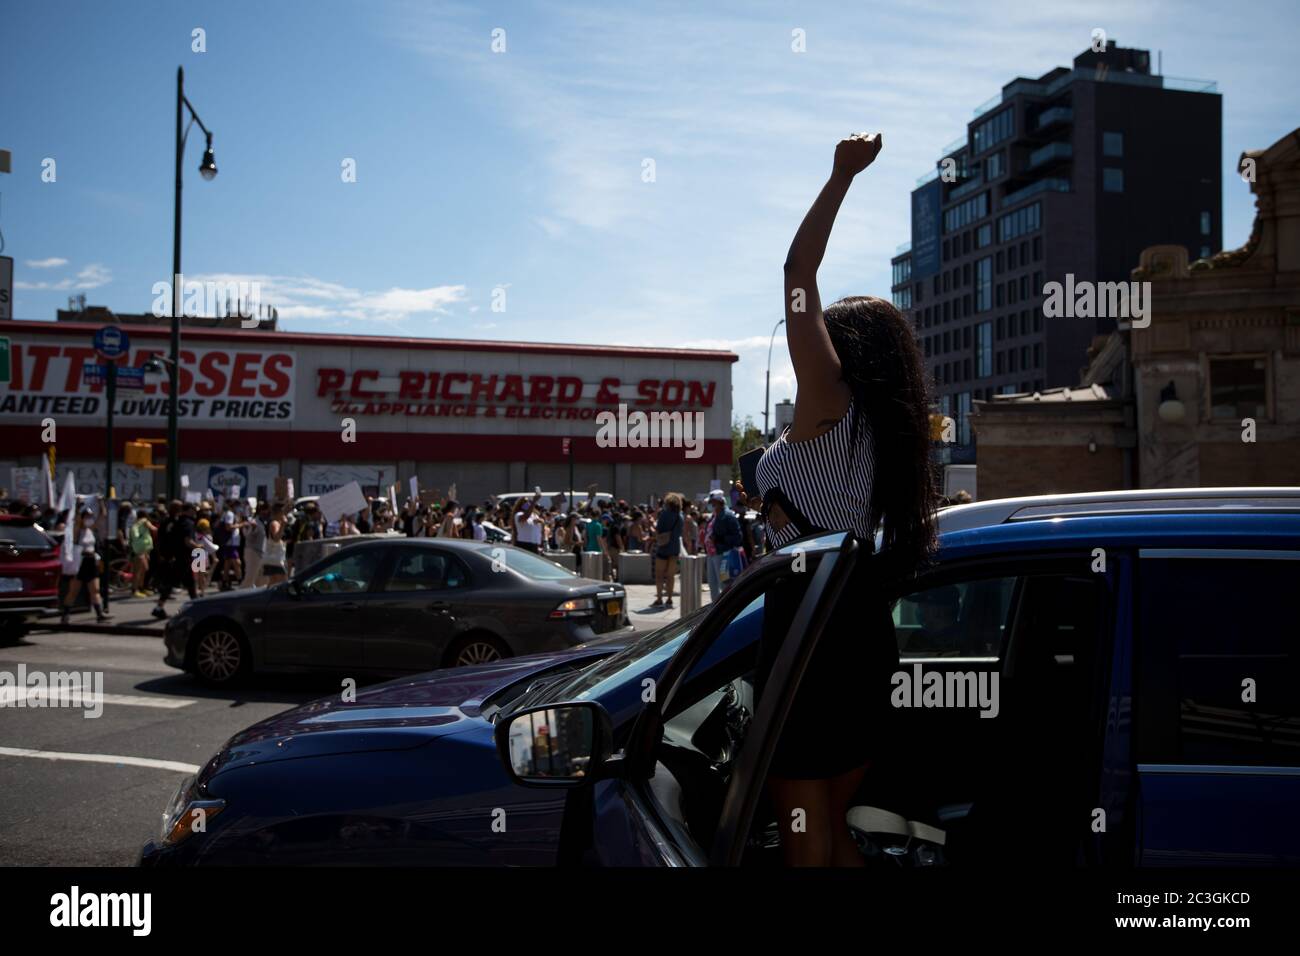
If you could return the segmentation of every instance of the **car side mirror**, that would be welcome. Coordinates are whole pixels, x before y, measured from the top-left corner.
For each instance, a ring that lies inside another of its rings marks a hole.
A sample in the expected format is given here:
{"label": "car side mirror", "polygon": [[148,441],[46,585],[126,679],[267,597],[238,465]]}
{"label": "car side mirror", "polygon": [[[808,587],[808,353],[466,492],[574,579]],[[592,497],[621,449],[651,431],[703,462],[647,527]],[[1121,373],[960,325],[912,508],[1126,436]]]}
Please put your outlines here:
{"label": "car side mirror", "polygon": [[572,788],[581,786],[603,775],[602,769],[611,756],[613,743],[612,722],[605,708],[595,701],[580,701],[531,708],[497,721],[495,736],[498,754],[513,782],[526,786]]}

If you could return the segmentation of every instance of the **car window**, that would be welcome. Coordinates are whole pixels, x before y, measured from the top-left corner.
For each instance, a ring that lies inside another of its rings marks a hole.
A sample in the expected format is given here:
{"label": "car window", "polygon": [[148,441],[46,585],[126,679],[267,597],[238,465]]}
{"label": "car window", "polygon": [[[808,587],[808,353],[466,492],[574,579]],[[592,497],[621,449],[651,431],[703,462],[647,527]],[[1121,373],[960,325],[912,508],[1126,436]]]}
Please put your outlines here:
{"label": "car window", "polygon": [[367,591],[374,579],[378,568],[381,551],[375,547],[362,550],[346,551],[335,560],[298,583],[303,592],[321,594],[358,593]]}
{"label": "car window", "polygon": [[1017,576],[1003,576],[939,584],[903,596],[896,604],[893,613],[900,658],[943,657],[1001,657],[1005,648],[1006,632]]}
{"label": "car window", "polygon": [[383,587],[384,592],[397,592],[451,589],[461,587],[466,583],[463,568],[454,557],[429,549],[415,549],[407,548],[398,550],[392,571]]}
{"label": "car window", "polygon": [[47,550],[54,547],[54,543],[39,529],[32,524],[13,522],[0,522],[0,545],[15,547],[21,550]]}
{"label": "car window", "polygon": [[534,580],[547,581],[568,581],[577,577],[573,572],[550,560],[539,556],[521,548],[499,546],[484,549],[493,560],[499,560],[508,568]]}
{"label": "car window", "polygon": [[[1140,633],[1145,643],[1154,642],[1171,650],[1176,694],[1165,699],[1177,714],[1167,713],[1165,719],[1177,719],[1175,759],[1190,764],[1300,766],[1300,660],[1294,610],[1296,580],[1300,575],[1300,562],[1288,560],[1144,558],[1140,569]],[[1143,700],[1153,699],[1144,687]]]}

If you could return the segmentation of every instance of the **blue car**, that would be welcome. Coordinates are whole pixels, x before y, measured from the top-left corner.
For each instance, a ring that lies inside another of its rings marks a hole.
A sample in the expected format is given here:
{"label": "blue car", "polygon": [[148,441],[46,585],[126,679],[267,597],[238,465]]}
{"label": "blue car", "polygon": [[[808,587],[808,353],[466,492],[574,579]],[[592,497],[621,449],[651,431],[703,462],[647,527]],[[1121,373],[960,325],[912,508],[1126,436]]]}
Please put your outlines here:
{"label": "blue car", "polygon": [[[827,726],[827,735],[875,733],[891,743],[868,773],[848,818],[869,861],[909,866],[987,867],[1020,846],[1036,866],[1300,865],[1300,657],[1296,653],[1293,588],[1300,582],[1300,489],[1195,489],[1013,499],[953,508],[941,514],[940,550],[933,567],[892,587],[900,661],[891,727]],[[856,599],[844,582],[869,548],[838,532],[804,539],[752,564],[714,606],[639,639],[612,636],[566,651],[426,674],[361,690],[353,703],[327,698],[278,715],[235,736],[171,801],[159,838],[144,847],[144,865],[248,864],[633,865],[778,865],[778,823],[761,785],[785,715],[832,604]],[[794,578],[803,599],[758,701],[753,690],[766,589]]]}

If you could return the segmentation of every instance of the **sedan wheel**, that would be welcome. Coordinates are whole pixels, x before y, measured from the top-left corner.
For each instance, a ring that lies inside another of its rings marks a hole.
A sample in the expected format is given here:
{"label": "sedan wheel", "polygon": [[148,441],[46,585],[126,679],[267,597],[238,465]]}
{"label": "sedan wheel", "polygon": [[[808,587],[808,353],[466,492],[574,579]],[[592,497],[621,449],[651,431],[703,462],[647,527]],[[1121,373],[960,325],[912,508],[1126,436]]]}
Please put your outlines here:
{"label": "sedan wheel", "polygon": [[463,646],[455,656],[453,666],[471,666],[502,660],[502,654],[495,644],[487,640],[480,639],[471,641]]}
{"label": "sedan wheel", "polygon": [[219,627],[208,631],[199,638],[195,651],[195,668],[201,680],[214,684],[228,683],[242,671],[245,661],[244,650],[239,637],[227,629]]}

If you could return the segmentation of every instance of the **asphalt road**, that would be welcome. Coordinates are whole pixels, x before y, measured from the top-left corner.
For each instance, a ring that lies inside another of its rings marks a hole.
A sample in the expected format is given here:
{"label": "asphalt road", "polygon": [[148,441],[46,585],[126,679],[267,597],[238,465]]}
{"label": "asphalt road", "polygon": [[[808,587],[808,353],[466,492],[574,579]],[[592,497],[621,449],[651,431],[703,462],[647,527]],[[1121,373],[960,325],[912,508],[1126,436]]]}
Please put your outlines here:
{"label": "asphalt road", "polygon": [[335,681],[263,678],[241,692],[212,692],[164,664],[160,638],[101,634],[36,632],[17,646],[0,648],[0,671],[15,674],[20,663],[30,671],[102,671],[105,700],[101,716],[87,718],[84,706],[18,707],[0,691],[0,826],[0,865],[133,865],[142,844],[157,833],[163,809],[188,772],[205,762],[232,734],[261,719],[337,689]]}
{"label": "asphalt road", "polygon": [[[163,809],[188,773],[193,773],[233,734],[262,719],[304,702],[339,691],[337,678],[261,677],[242,689],[215,693],[163,663],[162,623],[149,616],[152,600],[128,598],[113,601],[114,623],[97,627],[90,613],[73,614],[70,631],[35,628],[20,645],[0,648],[0,671],[15,676],[21,663],[31,672],[103,672],[103,711],[91,718],[76,699],[57,707],[15,707],[14,691],[0,688],[0,865],[134,865],[141,845],[158,832]],[[629,585],[629,618],[638,632],[646,632],[678,618],[681,610],[652,608],[653,585]],[[167,605],[173,612],[183,599],[179,595]]]}

